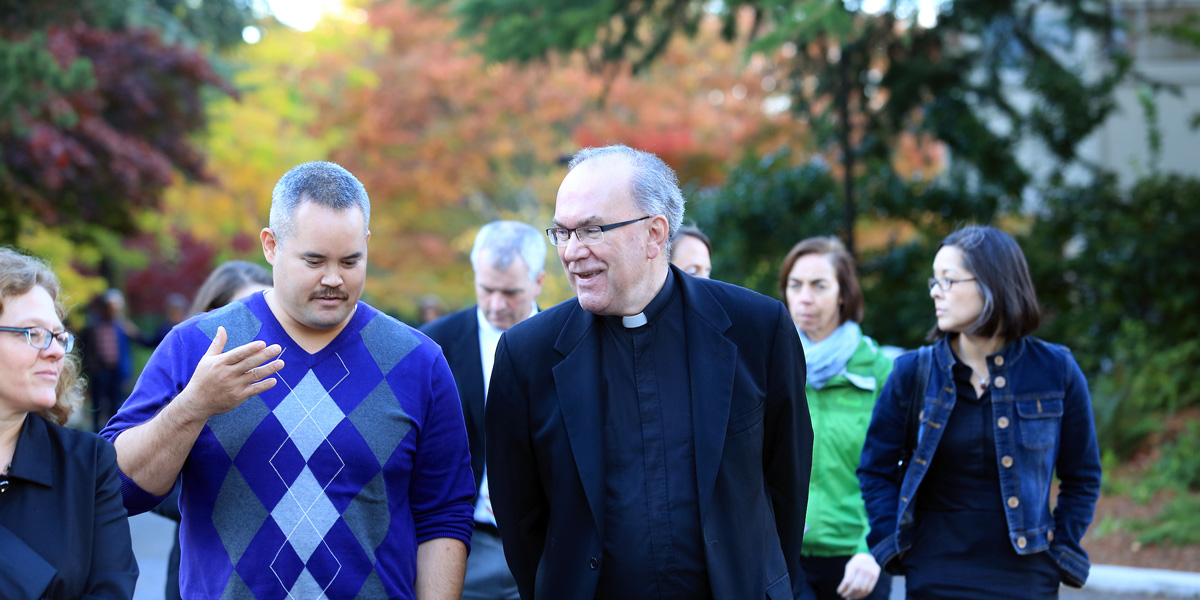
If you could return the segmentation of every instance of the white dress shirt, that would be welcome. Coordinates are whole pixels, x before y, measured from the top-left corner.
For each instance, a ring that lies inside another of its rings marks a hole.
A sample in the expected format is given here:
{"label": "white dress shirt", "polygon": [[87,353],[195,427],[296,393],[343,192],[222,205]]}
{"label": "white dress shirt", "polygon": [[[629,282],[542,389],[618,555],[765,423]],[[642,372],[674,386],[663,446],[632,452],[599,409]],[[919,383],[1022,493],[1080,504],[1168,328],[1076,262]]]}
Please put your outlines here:
{"label": "white dress shirt", "polygon": [[[484,387],[484,397],[485,405],[497,346],[503,331],[493,326],[486,318],[481,308],[477,307],[477,316]],[[485,465],[484,473],[474,514],[475,521],[495,526],[496,522],[492,509]],[[530,318],[538,312],[537,303],[531,303]]]}

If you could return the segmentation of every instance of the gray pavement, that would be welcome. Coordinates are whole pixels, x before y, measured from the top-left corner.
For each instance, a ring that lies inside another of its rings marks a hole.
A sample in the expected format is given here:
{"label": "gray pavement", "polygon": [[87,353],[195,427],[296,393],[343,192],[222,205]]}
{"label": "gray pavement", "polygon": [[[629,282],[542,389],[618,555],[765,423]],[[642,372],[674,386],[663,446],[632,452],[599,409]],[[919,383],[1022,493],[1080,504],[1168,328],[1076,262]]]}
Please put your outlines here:
{"label": "gray pavement", "polygon": [[1089,575],[1088,584],[1074,596],[1064,596],[1070,598],[1094,598],[1088,595],[1089,589],[1094,589],[1110,595],[1095,597],[1100,598],[1200,598],[1200,573],[1195,573],[1105,565],[1093,565]]}
{"label": "gray pavement", "polygon": [[[1111,600],[1200,599],[1200,573],[1192,573],[1100,565],[1093,565],[1086,588],[1080,590],[1062,587],[1061,600]],[[147,513],[130,518],[131,536],[141,572],[133,600],[163,600],[167,559],[172,544],[175,529],[172,521],[158,515]],[[890,600],[904,600],[903,577],[896,577]]]}
{"label": "gray pavement", "polygon": [[137,559],[140,573],[137,583],[133,600],[163,600],[165,587],[167,562],[175,533],[175,523],[169,519],[153,513],[145,513],[129,518],[134,553]]}

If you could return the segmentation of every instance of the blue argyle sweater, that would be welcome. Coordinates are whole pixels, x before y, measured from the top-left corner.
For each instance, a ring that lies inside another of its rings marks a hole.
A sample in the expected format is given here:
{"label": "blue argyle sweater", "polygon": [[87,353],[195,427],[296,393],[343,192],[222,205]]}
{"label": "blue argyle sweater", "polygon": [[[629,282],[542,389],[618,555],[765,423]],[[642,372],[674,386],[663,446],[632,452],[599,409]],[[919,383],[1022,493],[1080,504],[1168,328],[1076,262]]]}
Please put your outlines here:
{"label": "blue argyle sweater", "polygon": [[[111,440],[128,428],[149,420],[184,388],[220,325],[229,333],[226,351],[256,339],[280,344],[285,365],[272,389],[249,399],[233,411],[211,418],[195,443],[181,473],[181,591],[186,599],[414,598],[417,544],[445,536],[469,543],[475,490],[463,418],[454,380],[439,347],[422,334],[360,302],[349,324],[328,346],[311,356],[290,338],[272,314],[261,293],[212,312],[198,315],[175,327],[152,356],[125,405],[101,434]],[[150,509],[160,501],[122,475],[122,494],[131,514]]]}

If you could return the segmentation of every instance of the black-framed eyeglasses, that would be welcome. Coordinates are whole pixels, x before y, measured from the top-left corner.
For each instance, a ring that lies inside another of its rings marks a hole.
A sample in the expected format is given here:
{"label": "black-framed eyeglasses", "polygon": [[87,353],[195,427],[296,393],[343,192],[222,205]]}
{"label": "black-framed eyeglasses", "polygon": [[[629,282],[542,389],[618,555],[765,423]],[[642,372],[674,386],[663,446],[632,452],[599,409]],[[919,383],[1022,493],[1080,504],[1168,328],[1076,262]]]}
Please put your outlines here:
{"label": "black-framed eyeglasses", "polygon": [[545,230],[550,243],[555,246],[567,246],[573,231],[582,244],[589,245],[600,243],[603,239],[604,232],[651,218],[653,214],[639,218],[612,224],[583,226],[575,228],[552,227]]}
{"label": "black-framed eyeglasses", "polygon": [[57,340],[64,349],[65,352],[71,352],[74,346],[76,337],[71,333],[67,331],[53,332],[45,328],[38,326],[20,328],[8,327],[0,327],[0,331],[6,332],[21,333],[25,335],[28,344],[32,347],[39,350],[44,350],[49,348],[53,340]]}
{"label": "black-framed eyeglasses", "polygon": [[976,280],[976,278],[959,279],[939,278],[930,277],[928,280],[928,287],[931,292],[936,285],[944,292],[949,292],[953,285],[957,283],[967,282]]}

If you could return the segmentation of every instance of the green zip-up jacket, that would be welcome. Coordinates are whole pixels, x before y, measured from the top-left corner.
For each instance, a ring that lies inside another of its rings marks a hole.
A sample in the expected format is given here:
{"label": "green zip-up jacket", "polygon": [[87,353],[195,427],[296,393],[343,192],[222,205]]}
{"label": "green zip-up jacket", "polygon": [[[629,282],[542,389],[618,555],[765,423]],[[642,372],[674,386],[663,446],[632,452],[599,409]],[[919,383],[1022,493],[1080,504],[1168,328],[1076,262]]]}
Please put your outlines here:
{"label": "green zip-up jacket", "polygon": [[835,376],[819,391],[806,384],[806,393],[814,432],[813,463],[802,555],[823,557],[846,556],[869,551],[866,541],[868,523],[856,473],[867,430],[876,400],[892,369],[892,360],[884,355],[876,341],[864,335],[843,372]]}

